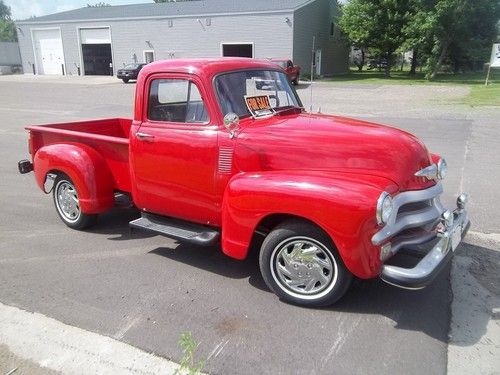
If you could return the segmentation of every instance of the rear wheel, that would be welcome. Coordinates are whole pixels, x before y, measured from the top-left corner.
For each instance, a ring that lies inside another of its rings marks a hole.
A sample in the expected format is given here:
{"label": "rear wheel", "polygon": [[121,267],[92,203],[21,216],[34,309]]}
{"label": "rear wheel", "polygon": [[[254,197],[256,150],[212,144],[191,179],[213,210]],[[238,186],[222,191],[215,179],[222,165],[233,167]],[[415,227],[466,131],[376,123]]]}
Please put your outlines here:
{"label": "rear wheel", "polygon": [[259,260],[261,272],[266,283],[281,299],[296,304],[306,306],[324,306],[333,304],[343,296],[349,287],[352,280],[352,274],[347,270],[329,236],[319,228],[309,222],[293,220],[282,224],[275,229],[267,236],[262,245]]}
{"label": "rear wheel", "polygon": [[56,179],[54,188],[53,189],[53,198],[57,213],[64,223],[69,227],[75,229],[83,229],[95,224],[98,215],[89,215],[82,212],[81,209],[76,188],[72,180],[66,174],[60,174]]}

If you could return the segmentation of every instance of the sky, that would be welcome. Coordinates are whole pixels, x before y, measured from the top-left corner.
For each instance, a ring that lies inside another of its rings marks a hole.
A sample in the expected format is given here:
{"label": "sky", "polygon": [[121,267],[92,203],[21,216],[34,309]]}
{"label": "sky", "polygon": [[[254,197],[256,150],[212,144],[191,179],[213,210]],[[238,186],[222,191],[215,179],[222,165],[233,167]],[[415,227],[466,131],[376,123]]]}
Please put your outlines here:
{"label": "sky", "polygon": [[42,16],[48,14],[56,13],[78,8],[84,7],[88,4],[94,4],[102,1],[111,5],[118,5],[144,3],[152,3],[154,0],[4,0],[4,3],[11,8],[12,18],[15,19],[20,20],[28,18],[32,16]]}

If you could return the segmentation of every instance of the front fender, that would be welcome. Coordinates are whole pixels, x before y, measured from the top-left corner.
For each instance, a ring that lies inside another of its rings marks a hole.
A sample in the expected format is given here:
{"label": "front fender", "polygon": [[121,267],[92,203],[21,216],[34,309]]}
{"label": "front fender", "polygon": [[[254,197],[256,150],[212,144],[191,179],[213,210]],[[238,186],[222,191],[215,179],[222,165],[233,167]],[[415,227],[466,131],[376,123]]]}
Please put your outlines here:
{"label": "front fender", "polygon": [[337,248],[347,268],[355,275],[362,278],[375,277],[380,271],[379,252],[372,245],[370,239],[377,229],[376,216],[376,202],[382,191],[396,192],[397,187],[392,181],[379,177],[345,173],[301,172],[272,171],[259,173],[243,173],[233,176],[224,192],[222,218],[222,247],[225,254],[238,259],[243,259],[247,256],[248,248],[254,232],[258,225],[265,217],[275,214],[285,214],[304,218],[316,224],[329,234]]}
{"label": "front fender", "polygon": [[113,183],[112,176],[104,159],[96,150],[87,145],[76,143],[59,143],[42,147],[36,153],[33,159],[33,163],[35,176],[38,186],[44,191],[44,185],[46,177],[49,172],[59,171],[64,173],[69,176],[74,183],[78,192],[78,196],[81,208],[84,213],[91,214],[103,212],[113,207],[114,202]]}

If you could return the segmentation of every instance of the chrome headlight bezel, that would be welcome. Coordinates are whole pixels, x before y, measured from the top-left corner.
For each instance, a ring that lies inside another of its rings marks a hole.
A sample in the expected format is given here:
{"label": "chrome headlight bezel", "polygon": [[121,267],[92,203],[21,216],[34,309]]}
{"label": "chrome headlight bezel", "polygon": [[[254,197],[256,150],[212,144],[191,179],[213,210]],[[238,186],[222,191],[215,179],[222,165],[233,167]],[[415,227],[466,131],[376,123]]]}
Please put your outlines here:
{"label": "chrome headlight bezel", "polygon": [[387,224],[388,221],[394,209],[394,203],[392,198],[390,194],[384,191],[381,194],[377,201],[377,206],[376,213],[377,223],[380,225]]}
{"label": "chrome headlight bezel", "polygon": [[447,173],[447,164],[445,159],[443,158],[442,158],[438,161],[437,165],[437,169],[436,176],[439,180],[442,180],[446,177]]}

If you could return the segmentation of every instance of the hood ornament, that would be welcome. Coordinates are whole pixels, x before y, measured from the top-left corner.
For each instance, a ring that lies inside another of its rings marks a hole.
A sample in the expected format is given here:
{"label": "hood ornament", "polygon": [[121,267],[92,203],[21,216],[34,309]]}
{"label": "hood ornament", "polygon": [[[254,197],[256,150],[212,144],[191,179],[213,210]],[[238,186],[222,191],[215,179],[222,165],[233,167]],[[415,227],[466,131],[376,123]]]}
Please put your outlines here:
{"label": "hood ornament", "polygon": [[433,180],[437,179],[437,171],[438,169],[436,164],[433,164],[420,170],[415,173],[415,176],[420,177],[424,177],[428,179],[426,180]]}
{"label": "hood ornament", "polygon": [[433,164],[420,170],[415,173],[415,176],[420,177],[424,177],[428,180],[443,180],[446,175],[447,169],[447,165],[445,159],[441,158],[437,164]]}

